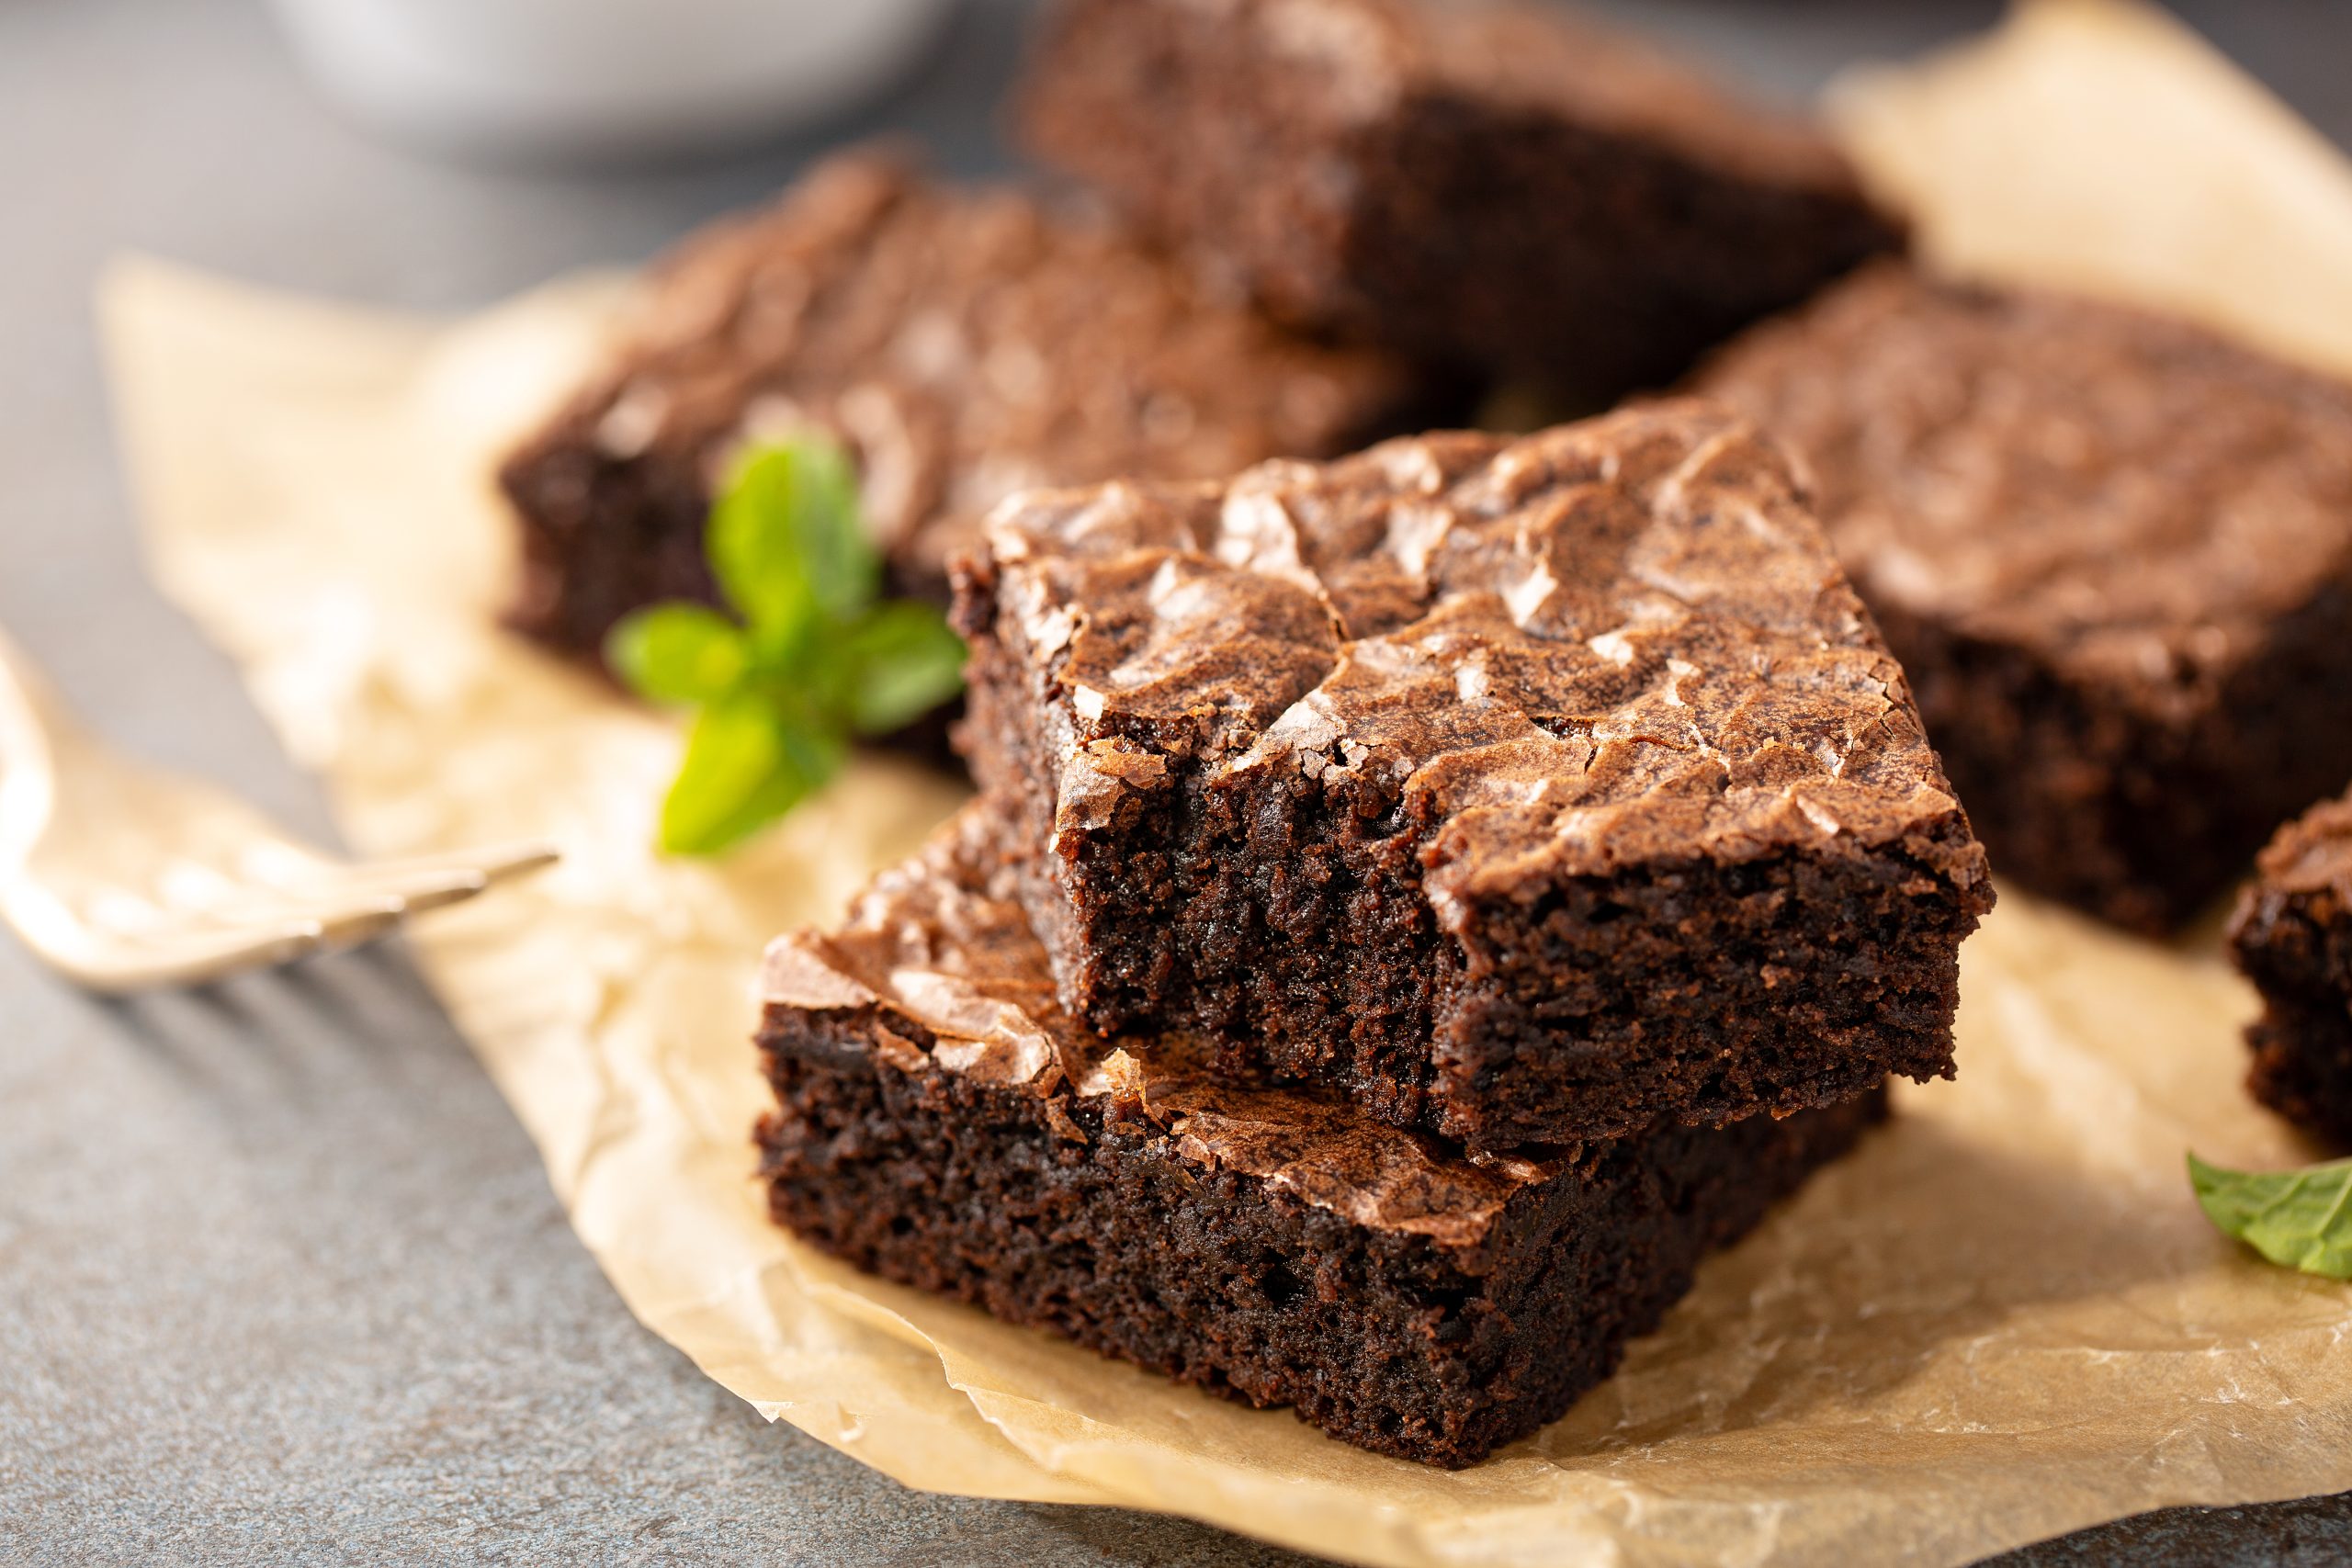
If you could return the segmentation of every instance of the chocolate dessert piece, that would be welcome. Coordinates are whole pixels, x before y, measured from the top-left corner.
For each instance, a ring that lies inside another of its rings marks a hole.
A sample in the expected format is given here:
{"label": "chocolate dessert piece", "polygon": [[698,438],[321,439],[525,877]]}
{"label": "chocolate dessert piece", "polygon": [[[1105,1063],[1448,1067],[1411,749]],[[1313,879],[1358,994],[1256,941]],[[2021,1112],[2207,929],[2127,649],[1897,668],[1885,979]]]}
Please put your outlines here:
{"label": "chocolate dessert piece", "polygon": [[2249,1085],[2257,1099],[2313,1133],[2339,1145],[2352,1145],[2352,796],[2324,802],[2280,829],[2258,857],[2257,877],[2241,895],[2229,932],[2233,959],[2263,996],[2264,1013],[2247,1031],[2255,1059]]}
{"label": "chocolate dessert piece", "polygon": [[1103,1042],[1069,1022],[1010,886],[1007,813],[984,800],[946,829],[923,855],[876,882],[836,936],[790,935],[770,950],[761,1049],[779,1104],[757,1131],[773,1215],[816,1246],[867,1269],[1238,1400],[1284,1405],[1344,1442],[1433,1465],[1461,1467],[1564,1413],[1686,1289],[1700,1256],[1734,1239],[1884,1112],[1883,1096],[1714,1131],[1668,1124],[1633,1139],[1480,1160],[1372,1120],[1329,1094],[1268,1087],[1212,1070],[1182,1042]]}
{"label": "chocolate dessert piece", "polygon": [[2183,323],[2080,299],[1953,287],[1894,266],[1870,270],[1791,320],[1760,328],[1701,376],[1699,389],[1749,413],[1807,462],[1822,522],[1912,680],[1928,727],[2001,875],[2144,932],[2172,930],[2218,897],[2279,821],[2352,778],[2352,388],[2240,348]]}
{"label": "chocolate dessert piece", "polygon": [[1521,439],[1460,433],[1392,442],[1332,464],[1269,463],[1222,484],[1032,492],[999,509],[959,588],[957,623],[974,647],[967,750],[979,779],[1020,807],[1028,907],[1070,1010],[1102,1033],[1149,1027],[1200,1032],[1222,1064],[1335,1087],[1380,1118],[1488,1148],[1632,1134],[1663,1114],[1700,1122],[1831,1103],[1896,1074],[1949,1074],[1959,945],[1992,900],[1982,852],[1923,735],[1902,674],[1837,567],[1781,456],[1725,412],[1689,401],[1636,410]]}
{"label": "chocolate dessert piece", "polygon": [[945,559],[988,504],[1027,484],[1089,482],[1118,476],[1213,478],[1273,455],[1332,455],[1410,424],[1428,393],[1423,382],[1390,358],[1320,347],[1279,332],[1110,226],[1007,189],[952,191],[927,185],[889,155],[859,152],[824,164],[769,209],[718,223],[691,238],[654,271],[613,361],[504,464],[501,478],[521,526],[525,576],[513,623],[559,649],[593,655],[623,615],[660,599],[712,599],[703,534],[713,490],[744,444],[818,426],[845,440],[860,461],[866,513],[887,554],[896,592],[945,602]]}
{"label": "chocolate dessert piece", "polygon": [[1798,302],[1869,255],[1901,246],[1900,227],[1867,204],[1845,160],[1809,124],[1734,103],[1701,76],[1640,44],[1542,6],[1457,0],[1066,0],[1048,15],[1021,106],[1025,140],[1046,160],[1102,188],[1153,232],[1214,260],[1283,318],[1425,356],[1531,375],[1598,398],[1672,377],[1699,352],[1755,318]]}

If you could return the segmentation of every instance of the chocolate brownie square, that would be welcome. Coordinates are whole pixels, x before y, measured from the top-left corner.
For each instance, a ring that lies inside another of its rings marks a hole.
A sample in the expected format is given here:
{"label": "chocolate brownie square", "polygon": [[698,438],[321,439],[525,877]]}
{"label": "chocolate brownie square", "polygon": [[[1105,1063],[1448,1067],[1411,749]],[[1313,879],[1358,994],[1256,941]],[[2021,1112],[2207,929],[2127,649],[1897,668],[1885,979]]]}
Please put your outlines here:
{"label": "chocolate brownie square", "polygon": [[2229,931],[2233,957],[2263,996],[2264,1013],[2247,1031],[2255,1059],[2249,1085],[2257,1099],[2312,1132],[2338,1145],[2352,1145],[2352,796],[2326,801],[2281,829],[2258,857],[2256,879],[2242,892]]}
{"label": "chocolate brownie square", "polygon": [[2189,324],[2080,299],[1953,286],[1892,265],[1860,276],[1792,319],[1758,329],[1698,378],[1697,389],[1753,416],[1808,464],[1822,521],[1910,677],[1928,729],[2002,876],[2144,932],[2173,931],[2220,895],[2278,822],[2352,776],[2352,387],[2229,344]]}
{"label": "chocolate brownie square", "polygon": [[1020,807],[1026,903],[1071,1011],[1098,1032],[1193,1031],[1226,1065],[1334,1087],[1382,1119],[1487,1148],[1629,1134],[1663,1114],[1702,1123],[1827,1104],[1896,1075],[1949,1075],[1959,944],[1992,901],[1983,854],[1923,733],[1902,672],[1844,579],[1781,456],[1727,412],[1686,401],[1639,409],[1521,439],[1458,433],[1395,441],[1332,464],[1270,463],[1224,483],[1032,492],[1000,508],[958,587],[957,623],[973,646],[966,747],[978,778]]}
{"label": "chocolate brownie square", "polygon": [[1434,1465],[1459,1467],[1560,1416],[1687,1290],[1699,1258],[1736,1238],[1883,1113],[1883,1095],[1714,1131],[1668,1123],[1632,1139],[1480,1160],[1372,1120],[1331,1095],[1271,1087],[1211,1070],[1174,1040],[1135,1052],[1075,1027],[1059,1012],[1044,957],[1011,893],[1005,812],[984,801],[949,826],[921,858],[878,880],[838,934],[787,936],[770,951],[761,1047],[778,1105],[757,1130],[773,1216],[818,1247],[865,1268],[1232,1398],[1282,1405],[1349,1444]]}
{"label": "chocolate brownie square", "polygon": [[1460,0],[1066,0],[1048,15],[1021,103],[1026,141],[1046,161],[1102,189],[1150,231],[1223,266],[1281,318],[1424,356],[1532,376],[1596,399],[1663,381],[1742,324],[1801,300],[1869,255],[1901,246],[1901,226],[1870,206],[1842,156],[1808,123],[1736,103],[1699,74],[1641,44],[1545,6]]}
{"label": "chocolate brownie square", "polygon": [[927,184],[895,156],[864,152],[826,162],[769,209],[719,222],[688,239],[653,272],[612,361],[505,463],[500,477],[520,526],[525,576],[513,624],[560,650],[594,655],[618,618],[656,600],[713,598],[703,538],[713,489],[745,444],[816,426],[847,442],[862,468],[865,504],[899,592],[945,603],[945,560],[990,502],[1028,484],[1087,482],[1115,477],[1212,478],[1274,455],[1331,455],[1413,424],[1432,394],[1425,379],[1387,356],[1323,347],[1282,333],[1108,223],[1010,189],[950,190]]}

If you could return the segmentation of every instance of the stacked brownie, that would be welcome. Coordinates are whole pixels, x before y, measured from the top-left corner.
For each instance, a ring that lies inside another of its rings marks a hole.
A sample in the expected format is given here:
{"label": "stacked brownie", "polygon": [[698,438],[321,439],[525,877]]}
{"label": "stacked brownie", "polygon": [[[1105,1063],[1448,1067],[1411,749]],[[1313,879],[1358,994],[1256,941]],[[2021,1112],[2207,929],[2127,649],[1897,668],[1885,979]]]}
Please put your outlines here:
{"label": "stacked brownie", "polygon": [[2175,930],[2219,896],[2278,823],[2352,776],[2352,387],[2265,357],[2184,323],[2085,299],[1955,287],[1892,264],[1866,270],[1791,319],[1763,326],[1720,356],[1695,386],[1758,420],[1809,466],[1822,521],[1912,679],[1928,728],[2002,874],[2142,931]]}
{"label": "stacked brownie", "polygon": [[1559,1414],[1613,1367],[1623,1340],[1656,1325],[1705,1252],[1731,1241],[1884,1113],[1878,1093],[1782,1119],[1757,1116],[1719,1131],[1667,1124],[1646,1136],[1477,1158],[1364,1115],[1332,1095],[1223,1073],[1184,1035],[1100,1038],[1059,1007],[1046,957],[1015,896],[1012,823],[986,800],[958,817],[923,855],[880,879],[836,934],[789,936],[770,950],[761,1049],[779,1105],[757,1132],[773,1214],[808,1239],[859,1266],[1234,1398],[1286,1405],[1335,1437],[1367,1449],[1449,1468],[1466,1464]]}
{"label": "stacked brownie", "polygon": [[2255,1059],[2249,1085],[2257,1099],[2321,1137],[2340,1145],[2352,1145],[2352,795],[2322,803],[2279,830],[2258,857],[2256,879],[2242,893],[2229,933],[2233,957],[2262,995],[2264,1012],[2247,1031]]}
{"label": "stacked brownie", "polygon": [[1347,1442],[1439,1465],[1463,1465],[1563,1413],[1688,1286],[1697,1258],[1737,1235],[1882,1112],[1881,1080],[1950,1073],[1957,946],[1992,901],[1982,854],[1924,737],[1903,675],[1843,578],[1784,461],[1736,417],[1679,402],[1518,439],[1451,434],[1393,442],[1332,463],[1272,462],[1222,483],[1124,482],[1007,502],[959,577],[957,619],[974,644],[967,752],[985,794],[925,854],[881,879],[835,935],[794,934],[771,950],[762,1045],[779,1103],[759,1132],[774,1213],[808,1240],[865,1266],[1228,1394],[1297,1411]]}
{"label": "stacked brownie", "polygon": [[1416,424],[1443,404],[1442,386],[1385,354],[1329,348],[1279,329],[1102,218],[1004,188],[950,190],[927,184],[894,155],[856,152],[823,164],[770,209],[718,223],[687,240],[650,276],[609,364],[505,463],[501,478],[520,527],[525,577],[511,617],[518,628],[564,652],[594,656],[620,617],[655,601],[714,597],[703,537],[713,491],[745,446],[816,428],[844,441],[860,466],[865,516],[885,553],[895,591],[945,603],[947,561],[997,499],[1029,485],[1091,482],[1121,476],[1208,479],[1273,456],[1330,456]]}

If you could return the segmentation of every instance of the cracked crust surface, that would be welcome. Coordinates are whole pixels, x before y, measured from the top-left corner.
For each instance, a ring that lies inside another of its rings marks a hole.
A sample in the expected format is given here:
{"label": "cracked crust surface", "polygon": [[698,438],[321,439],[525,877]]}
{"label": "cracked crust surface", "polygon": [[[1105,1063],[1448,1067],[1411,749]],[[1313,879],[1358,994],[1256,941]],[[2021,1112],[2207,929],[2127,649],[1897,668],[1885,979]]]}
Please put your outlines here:
{"label": "cracked crust surface", "polygon": [[1522,438],[1462,433],[1398,440],[1335,464],[1267,464],[1219,487],[1125,486],[1022,498],[988,530],[999,606],[993,634],[1071,719],[1057,761],[1063,779],[1057,830],[1102,821],[1116,792],[1159,789],[1180,757],[1225,778],[1372,779],[1416,819],[1444,824],[1430,851],[1436,893],[1491,889],[1542,874],[1601,872],[1660,853],[1744,861],[1792,847],[1921,841],[1939,868],[1964,884],[1981,879],[1981,852],[1941,840],[1958,809],[1911,705],[1905,679],[1831,556],[1785,463],[1747,424],[1726,412],[1689,402],[1663,404]]}
{"label": "cracked crust surface", "polygon": [[1453,433],[1393,442],[1329,465],[1266,464],[1225,484],[1034,493],[1000,509],[958,601],[975,651],[969,754],[983,783],[1021,803],[1035,859],[1026,900],[1072,1010],[1100,1030],[1182,1022],[1298,1077],[1340,1080],[1385,1114],[1483,1145],[1624,1133],[1664,1110],[1708,1120],[1825,1102],[1892,1071],[1948,1071],[1954,947],[1991,900],[1982,853],[1923,734],[1901,672],[1835,563],[1784,461],[1740,419],[1708,404],[1657,404],[1524,438]]}
{"label": "cracked crust surface", "polygon": [[1127,474],[1170,479],[1211,478],[1274,455],[1329,456],[1399,427],[1428,394],[1419,377],[1393,358],[1317,345],[1283,333],[1102,217],[1008,187],[955,189],[925,181],[903,157],[869,150],[824,162],[769,208],[723,220],[689,238],[650,272],[608,365],[505,464],[501,479],[522,524],[526,570],[515,623],[557,646],[591,653],[621,614],[663,597],[710,598],[702,535],[710,498],[744,445],[816,428],[839,437],[857,457],[865,512],[899,591],[944,601],[947,558],[966,547],[988,506],[1028,485],[1092,482]]}

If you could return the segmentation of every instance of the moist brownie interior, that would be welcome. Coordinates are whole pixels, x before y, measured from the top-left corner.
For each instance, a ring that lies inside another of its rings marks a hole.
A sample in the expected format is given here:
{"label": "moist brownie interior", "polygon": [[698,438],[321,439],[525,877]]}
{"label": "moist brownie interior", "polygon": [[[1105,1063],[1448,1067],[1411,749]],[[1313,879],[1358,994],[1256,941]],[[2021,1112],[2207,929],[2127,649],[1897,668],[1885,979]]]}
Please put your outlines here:
{"label": "moist brownie interior", "polygon": [[2352,387],[2261,356],[2182,322],[2079,299],[1951,286],[1892,265],[1868,270],[1792,319],[1757,329],[1699,378],[1695,389],[1743,410],[1792,447],[1809,469],[1822,521],[1908,672],[1928,729],[2001,874],[2143,931],[2173,930],[2215,899],[2281,819],[2352,780]]}
{"label": "moist brownie interior", "polygon": [[1175,1039],[1135,1053],[1069,1025],[1012,889],[1009,812],[985,799],[950,825],[918,859],[879,879],[836,935],[789,935],[771,950],[761,1047],[779,1104],[757,1133],[774,1216],[812,1243],[866,1269],[941,1292],[1231,1398],[1283,1405],[1345,1442],[1430,1464],[1458,1467],[1561,1415],[1688,1287],[1698,1258],[1737,1235],[1883,1113],[1883,1096],[1716,1131],[1668,1124],[1640,1138],[1479,1159],[1373,1121],[1329,1094],[1279,1089],[1213,1070]]}
{"label": "moist brownie interior", "polygon": [[2317,1134],[2340,1145],[2352,1145],[2352,796],[2324,802],[2281,829],[2259,856],[2256,879],[2242,893],[2229,933],[2234,959],[2264,997],[2265,1013],[2247,1032],[2255,1060],[2249,1086],[2258,1100]]}
{"label": "moist brownie interior", "polygon": [[1688,402],[1636,410],[1519,440],[1467,433],[1396,441],[1329,465],[1267,464],[1226,484],[1035,492],[999,510],[959,593],[958,621],[975,648],[967,750],[981,782],[1019,804],[1032,862],[1023,894],[1070,1010],[1103,1032],[1159,1026],[1200,1032],[1231,1066],[1330,1084],[1381,1117],[1488,1148],[1632,1133],[1665,1113],[1701,1122],[1822,1104],[1861,1092],[1888,1074],[1948,1074],[1958,945],[1992,901],[1982,854],[1922,733],[1901,672],[1838,570],[1779,455],[1722,410]]}

